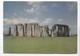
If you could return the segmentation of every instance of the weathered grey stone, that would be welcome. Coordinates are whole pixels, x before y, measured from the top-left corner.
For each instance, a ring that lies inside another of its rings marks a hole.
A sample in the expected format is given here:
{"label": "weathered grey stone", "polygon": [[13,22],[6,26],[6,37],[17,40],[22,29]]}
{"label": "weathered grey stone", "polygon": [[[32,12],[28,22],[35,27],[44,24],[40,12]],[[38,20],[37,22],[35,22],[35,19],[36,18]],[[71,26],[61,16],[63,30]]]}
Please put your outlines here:
{"label": "weathered grey stone", "polygon": [[59,36],[63,36],[62,31],[62,26],[59,26]]}
{"label": "weathered grey stone", "polygon": [[37,24],[35,24],[35,36],[40,37],[40,26]]}
{"label": "weathered grey stone", "polygon": [[27,25],[29,24],[25,23],[24,26],[24,36],[27,36],[27,27],[28,29]]}
{"label": "weathered grey stone", "polygon": [[54,34],[54,36],[59,36],[57,37],[64,36],[69,36],[69,27],[66,25],[56,24],[51,28],[54,30],[52,34]]}
{"label": "weathered grey stone", "polygon": [[56,37],[54,36],[60,37],[65,36],[69,36],[69,26],[66,25],[56,24],[51,28],[53,29],[49,29],[47,25],[43,26],[38,25],[38,23],[25,23],[24,25],[22,24],[16,24],[14,27],[14,34],[12,35],[17,36],[22,36],[35,37],[33,36],[38,37],[49,37],[47,36]]}
{"label": "weathered grey stone", "polygon": [[46,26],[40,26],[40,37],[48,37],[49,36],[48,27]]}
{"label": "weathered grey stone", "polygon": [[31,28],[31,36],[34,37],[35,35],[35,28],[33,27],[35,27],[32,23]]}
{"label": "weathered grey stone", "polygon": [[52,37],[57,36],[58,36],[58,26],[55,26],[55,24],[52,28]]}
{"label": "weathered grey stone", "polygon": [[11,36],[11,27],[9,27],[9,36]]}
{"label": "weathered grey stone", "polygon": [[53,36],[52,29],[47,30],[50,32],[48,32],[50,37]]}
{"label": "weathered grey stone", "polygon": [[24,25],[22,24],[16,24],[14,28],[14,36],[24,36]]}
{"label": "weathered grey stone", "polygon": [[29,24],[27,24],[27,36],[30,37],[31,37],[32,32],[31,27],[31,25]]}
{"label": "weathered grey stone", "polygon": [[69,27],[67,26],[65,27],[64,28],[64,32],[65,34],[63,35],[68,36],[69,36]]}
{"label": "weathered grey stone", "polygon": [[34,36],[32,37],[36,36],[40,36],[39,31],[40,29],[38,23],[30,23],[31,27],[31,36]]}
{"label": "weathered grey stone", "polygon": [[31,23],[23,25],[25,26],[24,29],[25,36],[32,36],[32,37],[36,36],[40,36],[39,31],[40,30],[39,27],[38,23]]}
{"label": "weathered grey stone", "polygon": [[65,33],[64,28],[64,27],[62,27],[62,34],[64,37],[64,31]]}
{"label": "weathered grey stone", "polygon": [[18,29],[17,25],[14,25],[14,29],[13,36],[18,36]]}
{"label": "weathered grey stone", "polygon": [[45,36],[48,37],[49,35],[49,29],[47,25],[45,25],[44,28],[45,32]]}
{"label": "weathered grey stone", "polygon": [[18,36],[24,36],[24,28],[23,24],[19,24],[17,25],[18,27]]}

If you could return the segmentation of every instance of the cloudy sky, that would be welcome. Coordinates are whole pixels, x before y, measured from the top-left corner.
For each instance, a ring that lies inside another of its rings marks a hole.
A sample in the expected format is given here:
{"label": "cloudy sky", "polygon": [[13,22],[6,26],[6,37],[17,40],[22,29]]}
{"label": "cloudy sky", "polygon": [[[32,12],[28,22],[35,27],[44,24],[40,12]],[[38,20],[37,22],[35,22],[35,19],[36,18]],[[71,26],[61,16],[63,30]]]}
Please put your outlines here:
{"label": "cloudy sky", "polygon": [[22,23],[25,24],[23,23],[28,23],[35,22],[40,24],[38,25],[47,25],[51,28],[54,24],[64,24],[69,25],[70,29],[70,33],[73,34],[77,33],[77,3],[75,2],[29,2],[25,1],[27,2],[4,2],[4,18],[3,16],[4,20],[3,19],[4,23],[4,31],[5,33],[8,32],[8,29],[11,25],[12,27],[12,29],[14,24]]}

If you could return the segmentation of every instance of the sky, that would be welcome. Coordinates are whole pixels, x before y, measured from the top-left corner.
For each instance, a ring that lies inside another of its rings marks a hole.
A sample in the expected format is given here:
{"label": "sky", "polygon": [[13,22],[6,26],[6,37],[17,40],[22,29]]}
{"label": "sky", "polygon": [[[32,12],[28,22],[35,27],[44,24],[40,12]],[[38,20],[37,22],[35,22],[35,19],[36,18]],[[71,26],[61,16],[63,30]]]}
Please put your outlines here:
{"label": "sky", "polygon": [[3,11],[4,11],[3,15],[4,13],[3,17],[4,29],[4,33],[8,33],[9,29],[9,27],[12,27],[13,30],[13,26],[16,24],[21,23],[25,24],[23,23],[33,23],[31,22],[35,23],[39,23],[38,24],[43,26],[44,25],[48,25],[50,29],[54,24],[64,24],[69,26],[70,30],[70,34],[76,34],[77,32],[77,2],[48,2],[50,1],[46,2],[48,1],[44,2],[43,1],[41,2],[42,1],[38,2],[27,2],[29,1],[21,2],[17,1],[19,2],[16,1],[16,2],[5,1],[4,4],[3,9],[4,7]]}

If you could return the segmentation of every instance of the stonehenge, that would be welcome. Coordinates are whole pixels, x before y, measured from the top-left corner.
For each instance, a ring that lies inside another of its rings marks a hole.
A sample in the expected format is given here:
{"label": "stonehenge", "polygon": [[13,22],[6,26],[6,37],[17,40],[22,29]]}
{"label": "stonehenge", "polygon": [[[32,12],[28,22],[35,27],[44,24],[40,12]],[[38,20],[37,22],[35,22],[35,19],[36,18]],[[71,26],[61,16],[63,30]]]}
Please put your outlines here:
{"label": "stonehenge", "polygon": [[51,34],[58,37],[63,37],[64,36],[69,37],[69,26],[66,25],[56,24],[53,26],[52,27],[53,32],[52,30],[53,33]]}
{"label": "stonehenge", "polygon": [[11,35],[11,27],[9,27],[9,35]]}
{"label": "stonehenge", "polygon": [[[67,25],[58,24],[54,24],[50,30],[48,26],[48,25],[41,26],[37,23],[24,23],[26,24],[19,23],[21,24],[16,24],[14,25],[14,29],[13,36],[20,36],[33,37],[69,37],[69,26]],[[9,33],[11,36],[11,28],[9,28]]]}
{"label": "stonehenge", "polygon": [[48,31],[48,26],[40,26],[40,37],[45,37],[49,36]]}
{"label": "stonehenge", "polygon": [[14,28],[14,32],[13,35],[16,36],[24,36],[24,25],[22,24],[16,24]]}

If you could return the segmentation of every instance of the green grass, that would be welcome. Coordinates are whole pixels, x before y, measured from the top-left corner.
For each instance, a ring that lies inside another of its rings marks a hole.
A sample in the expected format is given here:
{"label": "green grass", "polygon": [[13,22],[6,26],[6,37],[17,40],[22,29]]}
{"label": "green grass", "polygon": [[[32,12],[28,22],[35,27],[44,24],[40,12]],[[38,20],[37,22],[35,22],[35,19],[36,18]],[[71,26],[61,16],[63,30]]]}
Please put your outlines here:
{"label": "green grass", "polygon": [[77,52],[77,37],[19,37],[5,36],[4,39],[4,47],[3,45],[4,49],[4,51],[3,49],[4,53],[24,53],[29,54],[27,53],[32,54],[76,54]]}

